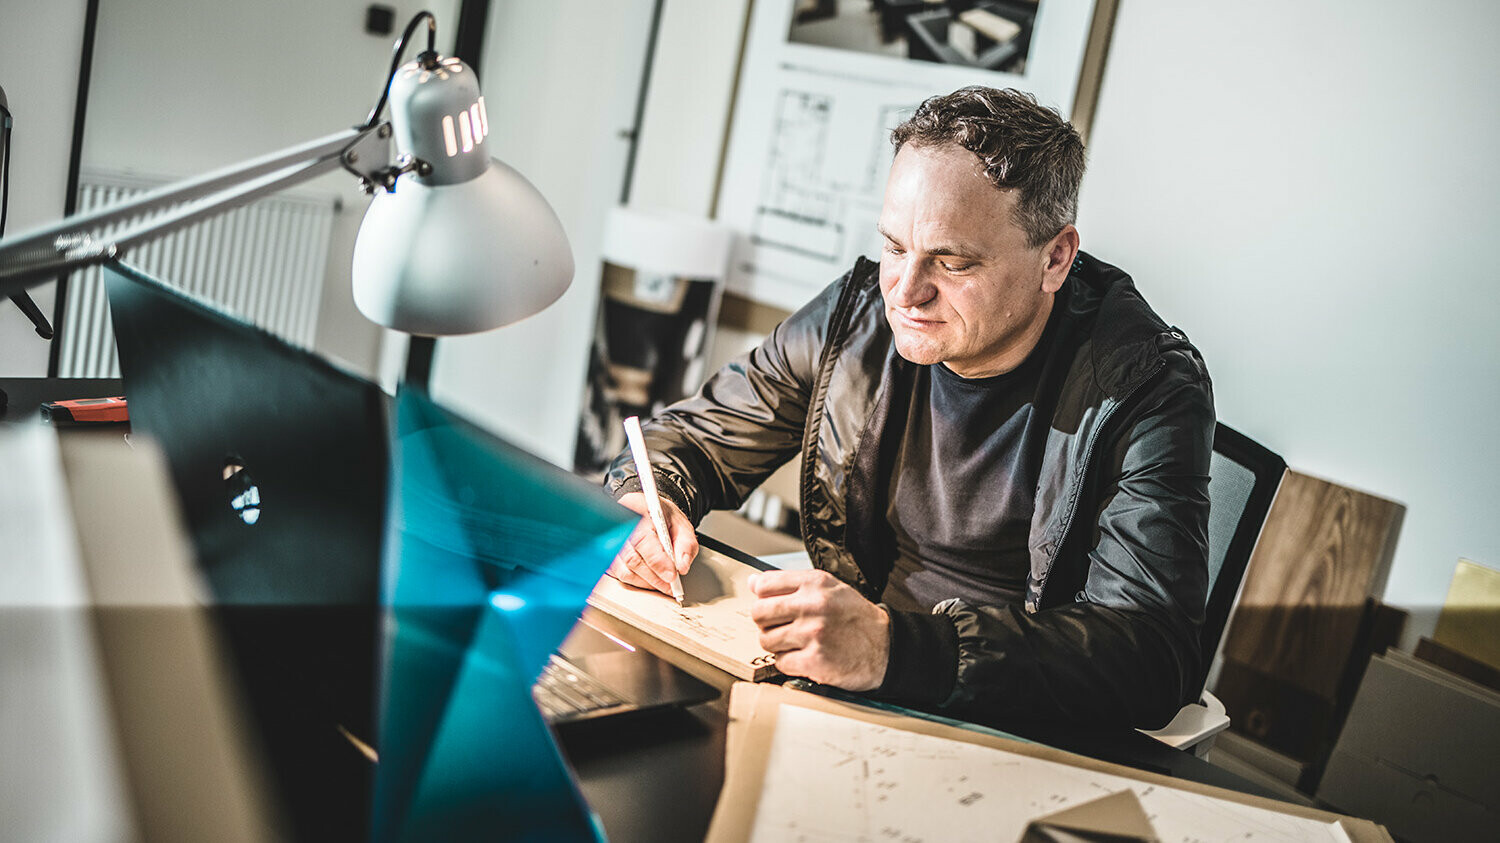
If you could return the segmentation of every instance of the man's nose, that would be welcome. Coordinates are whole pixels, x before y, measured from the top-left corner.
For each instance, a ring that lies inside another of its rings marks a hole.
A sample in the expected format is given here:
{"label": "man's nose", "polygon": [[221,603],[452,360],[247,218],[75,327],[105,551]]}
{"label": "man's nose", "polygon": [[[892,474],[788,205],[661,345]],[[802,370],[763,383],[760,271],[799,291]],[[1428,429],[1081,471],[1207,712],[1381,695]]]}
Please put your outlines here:
{"label": "man's nose", "polygon": [[902,265],[896,282],[890,291],[888,298],[891,305],[904,308],[917,307],[932,299],[936,293],[936,287],[930,280],[923,261],[908,259]]}

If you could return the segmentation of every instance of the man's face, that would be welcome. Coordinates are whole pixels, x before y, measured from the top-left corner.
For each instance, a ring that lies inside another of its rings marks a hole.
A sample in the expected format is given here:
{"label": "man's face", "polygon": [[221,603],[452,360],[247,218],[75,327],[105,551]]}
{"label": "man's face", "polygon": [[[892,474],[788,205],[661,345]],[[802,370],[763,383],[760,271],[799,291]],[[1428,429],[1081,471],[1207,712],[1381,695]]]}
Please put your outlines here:
{"label": "man's face", "polygon": [[1033,248],[1013,218],[1014,191],[1000,191],[987,180],[977,155],[948,143],[933,147],[902,147],[890,170],[879,226],[885,241],[880,264],[880,286],[897,350],[906,359],[925,366],[942,362],[958,375],[972,378],[1004,373],[1021,363],[1042,335],[1053,294],[1061,285],[1076,251],[1077,233],[1070,225],[1049,244]]}

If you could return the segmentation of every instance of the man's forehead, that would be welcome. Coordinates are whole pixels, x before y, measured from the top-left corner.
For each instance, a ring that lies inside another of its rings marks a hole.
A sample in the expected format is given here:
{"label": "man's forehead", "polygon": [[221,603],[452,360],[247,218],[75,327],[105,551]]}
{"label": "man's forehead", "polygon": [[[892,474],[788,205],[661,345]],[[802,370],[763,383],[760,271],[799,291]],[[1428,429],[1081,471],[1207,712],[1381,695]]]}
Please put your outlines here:
{"label": "man's forehead", "polygon": [[978,201],[1001,204],[1008,209],[1015,201],[1016,189],[997,187],[988,177],[984,163],[975,153],[953,143],[933,146],[906,146],[899,150],[889,172],[886,189],[886,199],[898,198],[910,202],[924,195],[940,194],[964,201]]}
{"label": "man's forehead", "polygon": [[902,230],[917,226],[928,231],[945,230],[958,234],[970,229],[1013,224],[1017,190],[998,188],[985,176],[982,163],[974,153],[952,144],[935,147],[902,147],[892,167],[877,228],[887,236],[908,233]]}
{"label": "man's forehead", "polygon": [[893,159],[893,169],[899,164],[911,164],[916,159],[921,159],[930,165],[977,177],[993,188],[986,175],[986,166],[984,160],[976,153],[956,143],[950,142],[924,144],[912,143],[906,144],[898,151]]}

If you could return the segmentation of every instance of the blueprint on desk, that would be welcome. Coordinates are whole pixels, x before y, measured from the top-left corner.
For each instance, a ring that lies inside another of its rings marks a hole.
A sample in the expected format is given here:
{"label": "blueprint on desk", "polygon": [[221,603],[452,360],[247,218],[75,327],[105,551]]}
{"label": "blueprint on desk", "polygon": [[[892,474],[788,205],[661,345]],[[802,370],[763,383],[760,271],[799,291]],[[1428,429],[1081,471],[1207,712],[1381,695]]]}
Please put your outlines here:
{"label": "blueprint on desk", "polygon": [[1299,817],[998,749],[891,728],[797,706],[783,705],[779,710],[761,798],[753,822],[752,841],[924,841],[1017,841],[1032,819],[1125,790],[1134,792],[1159,839],[1165,843],[1261,843],[1265,841],[1350,841],[1339,823]]}

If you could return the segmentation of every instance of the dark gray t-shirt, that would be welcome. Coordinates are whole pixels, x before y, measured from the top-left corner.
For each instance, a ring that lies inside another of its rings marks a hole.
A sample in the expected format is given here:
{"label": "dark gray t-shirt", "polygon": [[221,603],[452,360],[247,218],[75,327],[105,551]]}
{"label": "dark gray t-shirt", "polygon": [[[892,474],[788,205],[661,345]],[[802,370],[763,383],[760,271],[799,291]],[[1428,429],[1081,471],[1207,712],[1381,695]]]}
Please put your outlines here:
{"label": "dark gray t-shirt", "polygon": [[898,554],[882,600],[894,610],[928,612],[935,603],[957,596],[979,606],[1023,602],[1029,563],[1028,539],[1040,465],[1058,387],[1075,350],[1073,326],[1065,313],[1066,291],[1059,291],[1041,340],[1024,362],[1011,372],[988,378],[964,379],[941,364],[920,367],[889,488],[887,516],[895,534]]}

